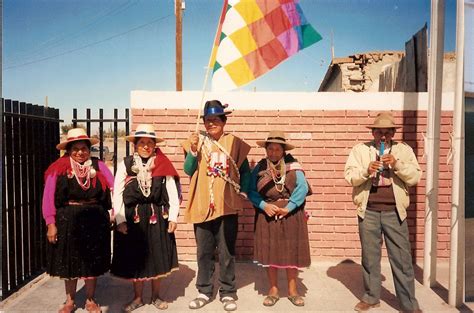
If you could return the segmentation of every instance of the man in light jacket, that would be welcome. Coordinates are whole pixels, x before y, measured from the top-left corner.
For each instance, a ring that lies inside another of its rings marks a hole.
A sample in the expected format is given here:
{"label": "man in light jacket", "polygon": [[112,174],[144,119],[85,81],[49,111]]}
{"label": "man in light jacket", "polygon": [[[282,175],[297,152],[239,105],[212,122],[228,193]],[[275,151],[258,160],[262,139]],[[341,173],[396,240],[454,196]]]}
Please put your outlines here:
{"label": "man in light jacket", "polygon": [[364,312],[380,306],[381,276],[381,247],[383,234],[394,279],[396,295],[400,303],[401,312],[422,312],[415,297],[414,273],[412,259],[407,220],[407,209],[409,205],[409,196],[408,187],[414,186],[419,182],[422,173],[412,148],[405,143],[391,140],[399,126],[395,125],[394,118],[390,113],[385,112],[378,114],[370,128],[374,139],[369,142],[356,144],[352,149],[345,166],[345,180],[353,186],[353,201],[356,206],[359,224],[359,233],[362,251],[362,259],[363,277],[365,292],[361,300],[354,308],[357,312]]}

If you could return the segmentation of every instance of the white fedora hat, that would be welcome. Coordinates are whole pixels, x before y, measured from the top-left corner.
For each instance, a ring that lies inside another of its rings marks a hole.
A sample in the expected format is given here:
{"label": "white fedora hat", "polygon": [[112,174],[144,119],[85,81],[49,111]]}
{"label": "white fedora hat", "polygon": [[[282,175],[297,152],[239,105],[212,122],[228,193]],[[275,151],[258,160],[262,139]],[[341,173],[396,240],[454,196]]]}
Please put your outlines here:
{"label": "white fedora hat", "polygon": [[149,124],[139,124],[134,132],[130,135],[125,137],[126,140],[130,142],[135,143],[135,139],[138,138],[151,138],[155,139],[156,144],[157,143],[165,141],[164,140],[164,139],[157,137],[154,129],[153,125]]}
{"label": "white fedora hat", "polygon": [[66,138],[66,140],[59,143],[56,147],[59,150],[65,150],[67,145],[72,142],[83,140],[89,141],[91,145],[96,145],[99,141],[99,139],[95,138],[90,138],[87,134],[84,128],[73,128],[69,130],[68,130]]}

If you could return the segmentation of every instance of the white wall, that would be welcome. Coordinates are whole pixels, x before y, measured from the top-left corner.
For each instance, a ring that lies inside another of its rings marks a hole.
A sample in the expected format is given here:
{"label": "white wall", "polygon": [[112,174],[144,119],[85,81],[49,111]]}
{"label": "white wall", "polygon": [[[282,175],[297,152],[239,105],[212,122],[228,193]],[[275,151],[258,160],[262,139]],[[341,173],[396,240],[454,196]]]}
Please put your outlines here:
{"label": "white wall", "polygon": [[[217,99],[224,103],[229,103],[229,110],[272,110],[276,109],[283,110],[364,110],[427,110],[428,93],[379,92],[373,93],[331,92],[214,92],[204,94],[204,100]],[[136,90],[131,92],[131,98],[130,102],[132,108],[160,109],[199,109],[202,96],[202,91],[185,91],[181,92],[169,91],[150,91]],[[443,93],[442,110],[447,111],[453,111],[454,92]]]}

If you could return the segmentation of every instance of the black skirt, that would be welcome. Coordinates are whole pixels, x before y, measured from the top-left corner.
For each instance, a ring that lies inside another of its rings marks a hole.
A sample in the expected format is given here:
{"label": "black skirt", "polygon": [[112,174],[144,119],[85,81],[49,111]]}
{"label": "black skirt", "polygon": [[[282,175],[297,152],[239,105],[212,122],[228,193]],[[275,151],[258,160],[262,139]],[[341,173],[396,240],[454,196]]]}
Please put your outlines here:
{"label": "black skirt", "polygon": [[138,205],[137,210],[140,222],[136,223],[132,219],[135,214],[134,208],[127,209],[127,220],[128,234],[123,234],[117,231],[114,232],[114,246],[111,273],[116,276],[127,279],[134,279],[141,280],[152,279],[168,275],[171,272],[178,269],[178,258],[175,237],[173,233],[168,233],[168,220],[163,218],[161,209],[154,206],[157,219],[156,223],[150,224],[150,218],[152,212],[150,203]]}
{"label": "black skirt", "polygon": [[101,275],[108,271],[110,267],[111,249],[111,243],[110,220],[108,211],[102,206],[98,204],[93,204],[89,205],[71,205],[58,208],[56,214],[56,222],[58,242],[54,244],[47,242],[47,267],[46,271],[51,275],[66,279],[94,277]]}

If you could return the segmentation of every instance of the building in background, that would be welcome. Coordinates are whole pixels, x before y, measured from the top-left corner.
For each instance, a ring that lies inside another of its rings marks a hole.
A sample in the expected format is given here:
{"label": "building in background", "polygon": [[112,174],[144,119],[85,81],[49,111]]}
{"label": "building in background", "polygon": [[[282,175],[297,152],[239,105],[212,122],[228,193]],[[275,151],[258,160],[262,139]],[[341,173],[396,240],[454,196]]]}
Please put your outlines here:
{"label": "building in background", "polygon": [[[416,63],[416,60],[408,60],[403,51],[373,51],[375,52],[360,53],[344,57],[333,59],[318,90],[320,92],[411,92],[426,92],[426,82],[427,75],[420,76],[416,73],[411,73],[406,70],[406,63]],[[443,73],[443,92],[453,92],[455,80],[455,53],[446,53],[444,56]],[[417,88],[417,75],[419,84]],[[426,55],[423,59],[427,59]]]}

